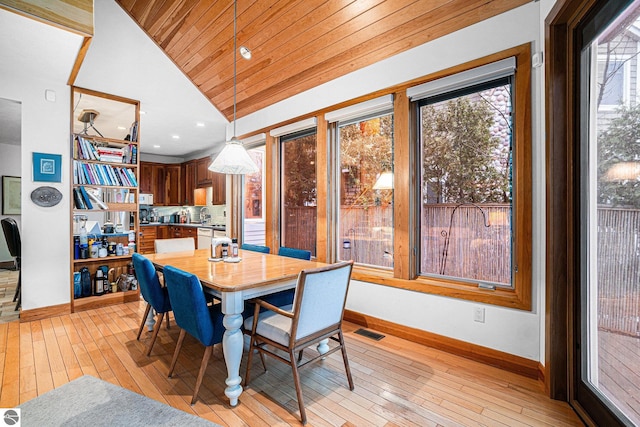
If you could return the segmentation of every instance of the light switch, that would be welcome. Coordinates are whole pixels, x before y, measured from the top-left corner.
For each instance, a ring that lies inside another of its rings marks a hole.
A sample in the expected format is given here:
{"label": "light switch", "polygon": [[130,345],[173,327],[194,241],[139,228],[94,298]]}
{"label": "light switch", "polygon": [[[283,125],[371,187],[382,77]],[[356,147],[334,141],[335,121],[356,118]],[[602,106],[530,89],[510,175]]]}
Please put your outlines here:
{"label": "light switch", "polygon": [[55,102],[56,100],[56,95],[55,91],[51,90],[45,90],[45,99],[50,102]]}

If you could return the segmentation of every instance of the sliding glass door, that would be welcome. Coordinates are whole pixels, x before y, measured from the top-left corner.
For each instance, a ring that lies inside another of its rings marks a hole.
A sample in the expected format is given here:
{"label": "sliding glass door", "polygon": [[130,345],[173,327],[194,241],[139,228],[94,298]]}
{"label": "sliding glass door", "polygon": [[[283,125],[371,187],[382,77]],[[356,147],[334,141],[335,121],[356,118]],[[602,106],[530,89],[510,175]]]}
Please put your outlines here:
{"label": "sliding glass door", "polygon": [[579,202],[580,208],[579,229],[580,285],[576,300],[579,313],[576,324],[575,398],[598,424],[605,425],[621,422],[628,425],[640,425],[640,100],[638,90],[640,83],[640,0],[632,2],[623,1],[599,2],[580,29],[581,48],[579,61],[580,91],[579,97],[580,181]]}

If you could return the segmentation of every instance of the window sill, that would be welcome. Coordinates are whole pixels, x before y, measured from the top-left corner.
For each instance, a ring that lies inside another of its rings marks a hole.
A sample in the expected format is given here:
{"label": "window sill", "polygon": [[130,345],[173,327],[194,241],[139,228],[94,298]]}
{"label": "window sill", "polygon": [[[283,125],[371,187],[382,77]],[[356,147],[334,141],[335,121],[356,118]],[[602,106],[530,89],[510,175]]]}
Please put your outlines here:
{"label": "window sill", "polygon": [[523,295],[513,289],[481,289],[474,285],[463,284],[447,280],[438,280],[431,278],[419,277],[412,280],[395,278],[392,271],[388,271],[355,265],[352,274],[352,279],[410,291],[443,296],[487,304],[529,311],[531,310],[531,295]]}

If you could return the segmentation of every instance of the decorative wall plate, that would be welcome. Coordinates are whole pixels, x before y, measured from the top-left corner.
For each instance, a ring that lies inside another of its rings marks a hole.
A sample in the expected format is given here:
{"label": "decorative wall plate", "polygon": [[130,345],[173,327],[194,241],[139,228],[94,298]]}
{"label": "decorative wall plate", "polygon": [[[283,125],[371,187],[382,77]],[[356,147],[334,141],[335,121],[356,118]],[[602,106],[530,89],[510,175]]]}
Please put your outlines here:
{"label": "decorative wall plate", "polygon": [[62,195],[59,190],[53,187],[47,186],[42,186],[37,188],[31,192],[31,200],[37,205],[44,207],[51,207],[57,205],[62,199]]}

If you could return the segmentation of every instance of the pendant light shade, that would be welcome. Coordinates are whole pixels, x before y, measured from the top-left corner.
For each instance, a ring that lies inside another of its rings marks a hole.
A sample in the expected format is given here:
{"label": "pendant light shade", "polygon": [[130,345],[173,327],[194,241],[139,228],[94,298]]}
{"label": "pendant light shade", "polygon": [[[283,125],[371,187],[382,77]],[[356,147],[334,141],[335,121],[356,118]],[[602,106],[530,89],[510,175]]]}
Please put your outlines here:
{"label": "pendant light shade", "polygon": [[210,171],[226,174],[248,174],[257,172],[259,170],[256,164],[251,158],[241,142],[236,136],[236,81],[237,77],[236,62],[237,55],[236,38],[237,1],[234,1],[234,18],[233,41],[234,60],[233,83],[233,136],[229,141],[225,142],[224,148],[217,156],[208,168]]}
{"label": "pendant light shade", "polygon": [[393,189],[393,173],[390,171],[385,171],[379,176],[375,183],[373,187],[374,190],[388,190]]}
{"label": "pendant light shade", "polygon": [[208,169],[215,172],[226,174],[249,174],[257,172],[258,168],[240,141],[235,136],[231,140],[226,142],[224,147],[209,167]]}

